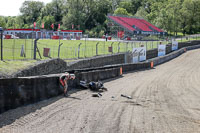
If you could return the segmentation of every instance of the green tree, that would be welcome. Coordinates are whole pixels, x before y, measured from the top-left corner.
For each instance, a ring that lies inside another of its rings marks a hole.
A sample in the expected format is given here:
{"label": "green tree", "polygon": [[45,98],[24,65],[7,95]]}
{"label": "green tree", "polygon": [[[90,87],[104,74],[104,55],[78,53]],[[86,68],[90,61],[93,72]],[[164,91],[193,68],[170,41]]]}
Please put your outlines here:
{"label": "green tree", "polygon": [[115,15],[130,15],[127,11],[126,9],[122,8],[117,8],[114,12]]}
{"label": "green tree", "polygon": [[[108,0],[97,0],[92,3],[89,3],[93,5],[87,6],[89,5],[85,5],[86,9],[85,10],[86,18],[84,24],[85,24],[85,28],[90,29],[91,29],[97,26],[102,25],[101,27],[104,28],[101,30],[104,30],[106,24],[105,23],[105,22],[107,18],[107,14],[111,12],[112,10],[112,5],[111,5],[112,3]],[[88,7],[93,7],[89,9],[91,10],[90,11],[86,8]]]}
{"label": "green tree", "polygon": [[65,5],[66,7],[66,5],[64,0],[53,0],[52,2],[47,4],[44,8],[42,8],[40,16],[40,20],[41,20],[46,16],[53,16],[55,20],[55,26],[56,28],[59,26],[57,25],[62,23],[62,19],[64,15],[64,13],[66,13]]}
{"label": "green tree", "polygon": [[0,27],[6,28],[6,22],[4,17],[2,16],[0,16]]}
{"label": "green tree", "polygon": [[122,1],[121,3],[120,1],[118,8],[122,8],[127,9],[125,10],[129,13],[132,13],[133,11],[133,7],[131,2],[127,1]]}
{"label": "green tree", "polygon": [[40,15],[40,13],[43,7],[44,7],[44,3],[43,2],[35,1],[25,1],[22,5],[20,9],[21,15],[22,13],[22,17],[24,20],[25,24],[33,24],[33,22],[37,22],[36,21]]}
{"label": "green tree", "polygon": [[140,7],[136,13],[135,16],[140,17],[141,17],[146,20],[147,20],[148,13],[145,9],[144,7]]}
{"label": "green tree", "polygon": [[16,21],[14,17],[8,17],[7,19],[6,28],[10,29],[15,28],[16,28]]}
{"label": "green tree", "polygon": [[22,16],[17,16],[15,19],[15,24],[16,28],[26,28],[24,26],[24,22]]}
{"label": "green tree", "polygon": [[64,27],[71,29],[73,24],[74,25],[76,29],[77,25],[80,25],[82,28],[86,17],[86,14],[84,12],[84,1],[82,0],[68,0],[67,4],[68,12],[63,18],[62,20]]}
{"label": "green tree", "polygon": [[131,13],[134,14],[135,14],[142,5],[143,4],[143,0],[131,0],[132,9]]}
{"label": "green tree", "polygon": [[52,31],[51,25],[55,23],[55,19],[54,16],[45,16],[42,20],[41,24],[42,23],[44,23],[44,29],[51,29]]}
{"label": "green tree", "polygon": [[200,30],[200,1],[198,0],[184,0],[182,7],[183,7],[181,11],[182,20],[181,18],[182,23],[183,33],[194,34],[194,33],[198,33]]}

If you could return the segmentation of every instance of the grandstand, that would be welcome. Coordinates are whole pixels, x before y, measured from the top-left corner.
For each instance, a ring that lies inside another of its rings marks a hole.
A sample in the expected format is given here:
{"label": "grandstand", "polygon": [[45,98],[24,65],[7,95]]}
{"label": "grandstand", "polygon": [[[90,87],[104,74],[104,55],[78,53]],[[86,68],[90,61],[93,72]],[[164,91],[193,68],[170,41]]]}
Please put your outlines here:
{"label": "grandstand", "polygon": [[152,24],[141,18],[132,17],[128,16],[124,16],[112,15],[109,14],[108,16],[109,22],[110,20],[108,27],[110,28],[109,32],[110,31],[111,36],[116,36],[117,34],[117,38],[123,39],[124,38],[135,36],[140,36],[157,35],[165,35],[166,33],[162,30]]}

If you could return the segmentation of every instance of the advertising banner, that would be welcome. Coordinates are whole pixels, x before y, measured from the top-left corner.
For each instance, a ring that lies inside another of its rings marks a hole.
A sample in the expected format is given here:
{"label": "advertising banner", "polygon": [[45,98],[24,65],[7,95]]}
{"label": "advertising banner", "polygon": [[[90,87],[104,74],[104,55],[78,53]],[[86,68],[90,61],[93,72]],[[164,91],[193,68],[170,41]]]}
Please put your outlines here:
{"label": "advertising banner", "polygon": [[161,56],[167,55],[166,54],[166,45],[158,45],[158,57]]}
{"label": "advertising banner", "polygon": [[172,51],[174,51],[178,49],[178,42],[176,41],[172,41]]}
{"label": "advertising banner", "polygon": [[137,48],[133,48],[132,54],[133,58],[133,63],[136,63],[141,61],[145,61],[146,59],[146,47],[141,47]]}

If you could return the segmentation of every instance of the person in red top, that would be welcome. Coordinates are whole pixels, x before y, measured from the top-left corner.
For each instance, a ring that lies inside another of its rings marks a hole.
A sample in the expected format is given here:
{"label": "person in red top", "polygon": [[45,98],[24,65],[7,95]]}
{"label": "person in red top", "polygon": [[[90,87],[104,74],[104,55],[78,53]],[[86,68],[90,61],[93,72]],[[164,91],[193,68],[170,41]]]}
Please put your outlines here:
{"label": "person in red top", "polygon": [[59,79],[60,81],[60,83],[64,90],[64,96],[68,97],[66,96],[68,96],[68,91],[67,93],[68,86],[67,81],[71,79],[74,80],[75,79],[75,75],[74,74],[70,74],[67,72],[65,72],[65,73],[61,75]]}

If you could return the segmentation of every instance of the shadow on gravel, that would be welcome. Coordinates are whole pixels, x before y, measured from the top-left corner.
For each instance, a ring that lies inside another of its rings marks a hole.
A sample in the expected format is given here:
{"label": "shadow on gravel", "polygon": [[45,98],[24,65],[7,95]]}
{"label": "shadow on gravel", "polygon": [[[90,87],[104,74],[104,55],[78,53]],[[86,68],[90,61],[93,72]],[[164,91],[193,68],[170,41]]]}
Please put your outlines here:
{"label": "shadow on gravel", "polygon": [[[3,126],[9,125],[16,121],[18,119],[24,117],[28,114],[29,114],[39,111],[37,110],[43,111],[41,110],[44,106],[45,107],[63,98],[64,98],[63,94],[56,97],[53,97],[49,99],[45,100],[32,104],[22,106],[15,109],[12,109],[5,112],[1,114],[0,115],[0,128],[5,127]],[[82,91],[79,89],[71,89],[69,92],[69,94],[72,94],[77,92],[78,91]],[[66,97],[69,98],[78,100],[82,100],[79,98],[74,97],[68,96],[70,97]],[[23,121],[25,121],[29,120],[25,118],[25,120]],[[33,117],[34,119],[34,114]]]}

